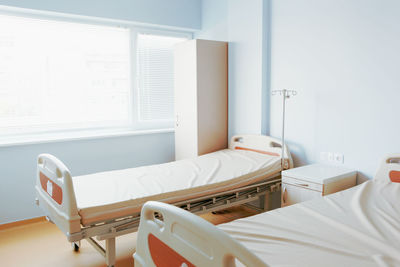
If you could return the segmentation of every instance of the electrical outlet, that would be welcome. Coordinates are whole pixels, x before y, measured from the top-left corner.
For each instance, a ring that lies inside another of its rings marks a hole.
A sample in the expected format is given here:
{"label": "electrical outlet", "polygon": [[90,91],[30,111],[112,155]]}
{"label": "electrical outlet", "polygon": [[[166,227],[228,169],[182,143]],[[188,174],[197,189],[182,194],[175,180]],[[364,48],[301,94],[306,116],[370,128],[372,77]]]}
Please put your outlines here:
{"label": "electrical outlet", "polygon": [[334,153],[334,162],[337,163],[343,164],[344,162],[344,155],[341,153]]}
{"label": "electrical outlet", "polygon": [[344,157],[343,153],[333,152],[320,152],[320,160],[323,162],[331,163],[342,164],[344,163]]}
{"label": "electrical outlet", "polygon": [[335,158],[334,157],[334,153],[332,152],[328,152],[328,162],[334,162]]}

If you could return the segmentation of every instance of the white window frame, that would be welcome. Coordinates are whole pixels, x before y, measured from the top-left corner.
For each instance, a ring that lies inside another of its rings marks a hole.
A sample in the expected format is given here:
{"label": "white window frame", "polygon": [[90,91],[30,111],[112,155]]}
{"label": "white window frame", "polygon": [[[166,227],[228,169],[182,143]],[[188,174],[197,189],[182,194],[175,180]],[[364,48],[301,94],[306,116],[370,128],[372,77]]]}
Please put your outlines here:
{"label": "white window frame", "polygon": [[67,130],[63,131],[57,130],[45,132],[35,132],[18,135],[0,135],[0,146],[52,142],[60,140],[73,140],[109,137],[169,132],[173,132],[173,117],[170,121],[148,122],[138,122],[138,116],[139,108],[137,95],[138,95],[136,72],[136,38],[138,33],[143,33],[159,35],[182,37],[189,39],[193,39],[194,29],[156,25],[120,20],[102,18],[76,15],[47,11],[42,11],[4,6],[0,6],[0,14],[5,15],[18,16],[22,17],[78,23],[103,26],[119,27],[124,28],[129,30],[130,40],[130,99],[131,104],[130,123],[127,127],[111,127],[97,128],[93,127],[89,128],[82,128],[75,130]]}

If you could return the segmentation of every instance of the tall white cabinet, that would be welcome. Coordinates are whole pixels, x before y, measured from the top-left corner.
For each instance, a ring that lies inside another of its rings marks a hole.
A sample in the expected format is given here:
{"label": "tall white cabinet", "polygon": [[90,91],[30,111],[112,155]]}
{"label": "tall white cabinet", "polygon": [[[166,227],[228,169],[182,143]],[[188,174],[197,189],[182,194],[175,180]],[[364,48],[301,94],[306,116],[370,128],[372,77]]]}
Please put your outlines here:
{"label": "tall white cabinet", "polygon": [[228,144],[228,70],[227,43],[225,42],[202,40],[197,39],[181,43],[176,46],[174,55],[175,89],[175,150],[176,160],[194,157],[226,148]]}

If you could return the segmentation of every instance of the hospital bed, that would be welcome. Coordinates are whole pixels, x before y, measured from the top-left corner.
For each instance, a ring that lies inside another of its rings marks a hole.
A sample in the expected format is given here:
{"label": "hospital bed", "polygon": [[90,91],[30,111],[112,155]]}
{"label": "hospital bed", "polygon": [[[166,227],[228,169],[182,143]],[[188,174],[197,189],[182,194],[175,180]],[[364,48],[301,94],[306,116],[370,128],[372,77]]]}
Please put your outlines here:
{"label": "hospital bed", "polygon": [[[137,231],[140,219],[140,211],[144,203],[150,200],[165,202],[197,214],[225,209],[233,206],[245,204],[260,200],[266,209],[266,194],[280,190],[280,171],[284,168],[291,168],[293,163],[290,153],[286,146],[282,147],[281,142],[271,137],[258,135],[241,135],[232,137],[229,148],[190,159],[177,161],[163,164],[111,171],[73,177],[67,167],[57,158],[48,154],[39,155],[37,164],[36,203],[44,210],[47,217],[50,221],[55,223],[73,245],[75,251],[79,250],[80,240],[85,239],[98,251],[105,257],[108,266],[113,266],[115,262],[115,237]],[[98,241],[105,240],[105,249]]]}
{"label": "hospital bed", "polygon": [[385,157],[374,179],[349,189],[321,198],[301,203],[230,222],[217,227],[198,217],[164,203],[149,202],[144,205],[138,233],[137,248],[134,255],[135,267],[146,266],[233,266],[237,265],[254,266],[384,266],[400,266],[400,154]]}

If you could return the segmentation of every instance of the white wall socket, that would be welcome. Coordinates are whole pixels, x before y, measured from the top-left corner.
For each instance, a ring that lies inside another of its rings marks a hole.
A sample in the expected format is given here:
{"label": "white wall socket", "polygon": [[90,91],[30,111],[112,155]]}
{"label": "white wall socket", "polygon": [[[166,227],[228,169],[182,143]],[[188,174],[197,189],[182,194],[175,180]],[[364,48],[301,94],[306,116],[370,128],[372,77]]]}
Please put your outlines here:
{"label": "white wall socket", "polygon": [[334,153],[334,162],[337,163],[343,164],[344,162],[344,155],[341,153]]}
{"label": "white wall socket", "polygon": [[344,162],[344,155],[343,153],[333,152],[320,152],[320,158],[322,162],[326,162],[339,164],[343,164]]}

